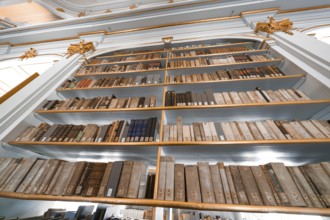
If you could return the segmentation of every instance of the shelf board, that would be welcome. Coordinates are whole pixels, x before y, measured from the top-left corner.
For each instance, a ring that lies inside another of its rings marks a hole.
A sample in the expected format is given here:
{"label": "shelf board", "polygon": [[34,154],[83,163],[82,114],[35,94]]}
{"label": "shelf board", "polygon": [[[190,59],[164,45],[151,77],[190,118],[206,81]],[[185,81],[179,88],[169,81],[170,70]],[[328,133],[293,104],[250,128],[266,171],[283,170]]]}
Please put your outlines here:
{"label": "shelf board", "polygon": [[55,91],[62,92],[72,91],[83,90],[96,90],[113,89],[123,88],[125,89],[135,87],[133,88],[137,88],[142,87],[142,88],[149,87],[159,86],[163,86],[166,84],[160,83],[156,84],[146,84],[134,85],[117,86],[105,87],[101,87],[83,88],[76,88],[66,89],[60,88]]}
{"label": "shelf board", "polygon": [[164,70],[172,71],[181,70],[194,70],[203,69],[205,73],[205,70],[209,70],[210,71],[215,70],[220,67],[235,68],[244,68],[257,67],[265,65],[276,65],[278,64],[283,60],[279,59],[269,59],[271,60],[261,61],[253,61],[234,63],[226,63],[210,65],[204,65],[193,67],[188,67],[172,68],[168,67]]}
{"label": "shelf board", "polygon": [[157,61],[166,61],[166,58],[158,58],[156,59],[152,59],[138,60],[122,61],[109,62],[101,63],[89,64],[83,65],[86,67],[96,66],[111,65],[119,64],[136,63],[152,62]]}
{"label": "shelf board", "polygon": [[[177,57],[169,57],[168,60],[169,61],[184,59],[202,58],[206,57],[221,56],[231,55],[246,54],[256,54],[265,53],[269,50],[265,49],[262,49],[258,50],[254,50],[240,51],[230,52],[222,53],[218,53],[206,54],[193,56]],[[87,66],[86,64],[85,66]]]}
{"label": "shelf board", "polygon": [[72,76],[76,77],[97,76],[105,76],[121,74],[139,73],[145,73],[156,72],[165,71],[166,69],[167,68],[163,68],[159,69],[147,70],[131,71],[117,72],[98,73],[90,74],[83,74],[79,75],[75,74]]}
{"label": "shelf board", "polygon": [[117,57],[132,56],[147,54],[161,53],[165,53],[168,51],[164,50],[156,50],[154,51],[146,52],[136,53],[132,53],[122,54],[114,55],[102,56],[98,56],[97,59],[112,58]]}
{"label": "shelf board", "polygon": [[160,207],[164,207],[186,209],[206,210],[213,211],[243,212],[268,213],[277,213],[298,214],[319,215],[326,216],[330,216],[330,209],[328,208],[287,207],[281,206],[266,206],[244,205],[222,204],[201,203],[189,202],[167,201],[163,200],[145,199],[112,198],[104,197],[93,197],[71,196],[61,196],[43,195],[29,194],[10,192],[0,192],[0,197],[17,199],[30,200],[64,201],[87,202],[110,204],[121,205],[143,206]]}
{"label": "shelf board", "polygon": [[237,43],[234,43],[222,44],[206,46],[198,47],[194,47],[178,49],[170,49],[167,51],[172,52],[184,51],[195,50],[200,50],[212,48],[218,48],[225,47],[236,46],[249,44],[253,44],[255,42],[241,42]]}

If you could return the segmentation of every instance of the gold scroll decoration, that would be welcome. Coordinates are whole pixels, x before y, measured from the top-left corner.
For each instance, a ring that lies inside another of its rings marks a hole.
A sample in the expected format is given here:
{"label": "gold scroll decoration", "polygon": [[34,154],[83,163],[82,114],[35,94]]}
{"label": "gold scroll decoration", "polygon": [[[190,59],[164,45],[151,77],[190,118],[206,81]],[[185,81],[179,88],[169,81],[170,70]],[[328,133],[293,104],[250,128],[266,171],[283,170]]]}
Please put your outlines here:
{"label": "gold scroll decoration", "polygon": [[87,42],[86,44],[84,40],[83,40],[78,44],[72,44],[68,47],[67,52],[67,58],[68,58],[77,53],[82,54],[83,54],[91,50],[94,51],[95,51],[95,48],[92,42]]}
{"label": "gold scroll decoration", "polygon": [[18,58],[21,60],[32,58],[37,56],[37,50],[33,48],[29,48],[31,49],[27,51],[21,56]]}
{"label": "gold scroll decoration", "polygon": [[292,28],[293,23],[288,19],[286,19],[279,21],[275,21],[274,17],[269,17],[268,16],[269,22],[258,22],[256,26],[255,31],[257,33],[260,31],[265,32],[269,34],[271,34],[278,31],[281,31],[290,35],[292,35],[294,34],[290,31]]}

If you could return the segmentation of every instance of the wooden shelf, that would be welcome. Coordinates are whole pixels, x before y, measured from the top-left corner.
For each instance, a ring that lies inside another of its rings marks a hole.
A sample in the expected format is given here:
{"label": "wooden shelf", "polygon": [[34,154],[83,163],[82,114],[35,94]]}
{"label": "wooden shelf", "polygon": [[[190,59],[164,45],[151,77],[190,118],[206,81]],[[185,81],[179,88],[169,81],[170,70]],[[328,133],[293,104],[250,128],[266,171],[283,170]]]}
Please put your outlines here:
{"label": "wooden shelf", "polygon": [[185,51],[194,50],[200,50],[212,48],[219,48],[224,47],[237,46],[249,44],[254,44],[254,42],[241,42],[237,43],[233,43],[223,44],[213,45],[198,47],[194,47],[178,49],[172,48],[167,51],[171,52]]}
{"label": "wooden shelf", "polygon": [[[112,65],[119,64],[136,63],[152,62],[156,61],[166,61],[166,58],[156,58],[158,59],[153,59],[137,60],[123,61],[107,62],[103,63],[89,64],[83,65],[87,67],[95,66]],[[164,62],[162,63],[165,64]]]}
{"label": "wooden shelf", "polygon": [[165,68],[160,68],[162,69],[145,70],[132,71],[118,72],[113,72],[101,73],[87,74],[78,75],[76,74],[72,76],[76,77],[80,77],[93,76],[101,76],[114,75],[121,74],[138,73],[146,73],[155,72],[155,73],[160,71],[164,71],[167,69]]}
{"label": "wooden shelf", "polygon": [[68,196],[37,195],[33,194],[29,194],[10,192],[0,192],[0,197],[29,200],[63,201],[88,202],[109,204],[122,205],[144,206],[159,207],[165,207],[185,209],[207,210],[212,211],[246,212],[269,213],[277,213],[300,214],[330,216],[330,209],[328,208],[287,207],[279,206],[265,206],[243,205],[222,204],[200,203],[188,202],[168,201],[149,199],[135,199],[119,198],[97,197]]}
{"label": "wooden shelf", "polygon": [[177,57],[168,57],[168,61],[176,60],[181,59],[188,59],[205,57],[220,56],[232,55],[245,54],[262,54],[267,52],[267,50],[263,49],[261,50],[256,50],[238,51],[234,52],[220,53],[216,53],[200,55],[193,56]]}

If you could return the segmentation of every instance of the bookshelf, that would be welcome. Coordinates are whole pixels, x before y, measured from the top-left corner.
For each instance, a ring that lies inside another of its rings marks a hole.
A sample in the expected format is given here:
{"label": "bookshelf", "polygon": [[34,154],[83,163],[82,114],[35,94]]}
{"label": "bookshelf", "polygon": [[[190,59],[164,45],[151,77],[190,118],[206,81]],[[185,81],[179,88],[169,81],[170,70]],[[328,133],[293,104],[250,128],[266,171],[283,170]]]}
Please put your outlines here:
{"label": "bookshelf", "polygon": [[[202,93],[207,89],[217,92],[242,92],[254,90],[258,87],[269,90],[299,88],[308,80],[308,74],[296,67],[291,67],[285,59],[279,58],[267,49],[260,48],[260,43],[252,41],[241,41],[212,40],[203,42],[193,42],[177,44],[170,48],[155,47],[151,48],[134,48],[104,55],[93,58],[68,79],[63,79],[62,86],[68,80],[65,88],[60,86],[49,99],[53,101],[55,96],[63,100],[76,97],[89,99],[114,95],[118,98],[157,96],[156,107],[126,108],[39,110],[47,101],[41,100],[38,108],[5,138],[8,144],[54,158],[70,160],[84,160],[103,161],[130,160],[145,161],[156,173],[154,199],[137,199],[98,197],[40,195],[9,192],[0,192],[0,197],[31,200],[70,201],[92,202],[126,205],[237,212],[281,213],[330,215],[330,210],[326,208],[270,206],[245,205],[235,204],[216,204],[157,200],[157,191],[161,156],[175,156],[175,163],[193,164],[199,161],[207,161],[214,163],[221,161],[231,164],[264,164],[270,162],[282,162],[297,165],[330,160],[327,155],[330,138],[312,138],[256,140],[181,141],[164,141],[164,125],[175,124],[181,115],[184,124],[190,124],[194,122],[246,121],[283,120],[302,120],[319,119],[318,113],[330,107],[329,90],[318,82],[325,94],[315,94],[303,87],[303,92],[312,99],[277,102],[201,105],[165,106],[166,91],[185,92],[190,91]],[[69,142],[47,141],[15,141],[16,137],[28,126],[37,126],[42,122],[52,124],[109,124],[116,120],[141,120],[152,117],[157,117],[154,140],[149,142]],[[274,65],[284,73],[255,77],[247,70],[247,75],[241,77],[224,79],[215,79],[179,82],[172,81],[170,77],[187,79],[188,75],[206,73],[210,75],[219,70],[229,72],[237,70],[262,68]],[[113,82],[96,86],[90,86],[92,81],[95,85],[101,81],[105,82],[105,77],[113,77]],[[217,63],[211,62],[199,65],[197,60],[214,60],[221,59]],[[266,60],[257,60],[261,57],[248,60],[243,59],[253,56],[262,56]],[[91,80],[84,86],[79,86],[83,80]],[[158,63],[153,67],[144,67],[151,63]],[[234,56],[246,56],[234,60]],[[142,81],[134,81],[139,75]],[[124,67],[130,70],[117,70]],[[150,74],[154,77],[148,81]],[[263,156],[266,151],[269,157]],[[193,66],[187,63],[195,62]],[[172,62],[177,62],[173,67]],[[88,69],[94,70],[88,73]]]}

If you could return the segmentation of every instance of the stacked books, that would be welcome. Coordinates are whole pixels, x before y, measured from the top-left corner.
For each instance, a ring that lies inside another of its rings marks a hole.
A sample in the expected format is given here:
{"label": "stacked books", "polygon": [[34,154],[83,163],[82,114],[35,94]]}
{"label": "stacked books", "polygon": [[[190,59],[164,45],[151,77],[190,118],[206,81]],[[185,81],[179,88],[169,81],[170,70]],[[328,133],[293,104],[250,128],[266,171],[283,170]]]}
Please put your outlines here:
{"label": "stacked books", "polygon": [[116,73],[133,72],[138,71],[157,70],[162,69],[162,65],[161,62],[158,62],[154,61],[156,62],[142,63],[122,64],[109,65],[91,66],[85,66],[81,68],[77,71],[75,75],[77,76],[86,75],[96,75],[105,74]]}
{"label": "stacked books", "polygon": [[240,166],[234,165],[224,166],[223,162],[211,165],[207,162],[197,162],[197,165],[192,165],[176,164],[173,156],[162,156],[160,159],[160,176],[158,184],[157,199],[162,200],[182,201],[204,203],[238,204],[245,205],[288,206],[311,207],[323,208],[330,207],[330,201],[329,197],[330,187],[330,162],[324,162],[299,166],[286,166],[282,163],[269,163],[264,165],[254,166]]}
{"label": "stacked books", "polygon": [[98,79],[86,78],[78,81],[75,79],[70,79],[66,81],[61,85],[60,89],[74,89],[95,88],[101,88],[116,87],[127,86],[138,85],[153,84],[157,84],[161,83],[161,79],[160,74],[149,74],[146,76],[141,76],[143,75],[137,76],[127,77],[111,76],[103,78]]}
{"label": "stacked books", "polygon": [[33,142],[151,142],[155,141],[156,128],[157,124],[157,118],[153,117],[148,119],[134,119],[129,122],[125,120],[118,120],[111,123],[111,124],[106,125],[86,124],[88,125],[58,124],[50,125],[46,123],[42,123],[38,126],[28,126],[14,141]]}
{"label": "stacked books", "polygon": [[187,52],[169,52],[169,58],[181,58],[188,57],[199,56],[208,55],[225,53],[240,52],[255,50],[254,49],[252,45],[245,45],[243,46],[227,47],[211,48],[207,48],[200,50],[194,50]]}
{"label": "stacked books", "polygon": [[178,117],[176,124],[168,124],[163,126],[163,142],[176,141],[182,142],[197,141],[217,141],[221,140],[232,141],[242,141],[246,140],[250,141],[257,140],[278,140],[297,139],[330,138],[330,121],[314,120],[290,121],[281,120],[249,121],[243,121],[203,122],[195,122],[189,125],[184,125],[182,117]]}
{"label": "stacked books", "polygon": [[39,110],[73,110],[94,109],[103,109],[126,108],[143,108],[156,107],[157,96],[145,97],[136,97],[122,98],[118,98],[114,95],[110,96],[102,97],[97,97],[90,99],[81,98],[77,97],[64,100],[48,100]]}
{"label": "stacked books", "polygon": [[98,64],[103,64],[119,62],[130,62],[146,60],[155,60],[162,59],[161,54],[162,53],[149,53],[145,54],[139,54],[132,56],[117,56],[107,58],[99,59],[94,59],[90,61],[89,60],[89,64],[95,65]]}
{"label": "stacked books", "polygon": [[274,66],[263,66],[265,67],[247,68],[240,69],[222,70],[217,70],[216,72],[212,73],[189,74],[173,76],[167,76],[166,78],[166,82],[169,83],[190,83],[215,81],[228,80],[238,79],[253,78],[268,77],[266,78],[273,77],[284,76],[284,73],[281,72],[281,70]]}
{"label": "stacked books", "polygon": [[274,90],[263,90],[258,86],[255,91],[238,92],[234,91],[228,92],[223,92],[215,93],[209,89],[205,90],[205,92],[201,93],[189,91],[182,93],[177,93],[174,91],[167,91],[165,97],[165,106],[176,106],[211,105],[237,104],[261,103],[272,102],[280,102],[301,101],[305,101],[311,99],[300,90],[296,89],[281,89],[273,91]]}
{"label": "stacked books", "polygon": [[201,57],[197,59],[193,59],[185,60],[182,59],[170,61],[169,62],[167,67],[171,69],[180,68],[198,67],[211,65],[226,64],[242,63],[246,62],[265,61],[271,60],[271,58],[266,55],[248,55],[244,54],[242,55],[226,55],[217,57],[209,58],[203,58]]}
{"label": "stacked books", "polygon": [[32,158],[0,158],[1,169],[0,170],[0,191],[11,192],[16,192],[30,194],[53,195],[61,195],[70,196],[74,195],[87,196],[126,198],[152,198],[153,192],[154,174],[148,174],[148,166],[144,163],[140,161],[119,161],[104,163],[96,163],[83,161],[77,162],[70,162],[56,159],[44,160]]}

